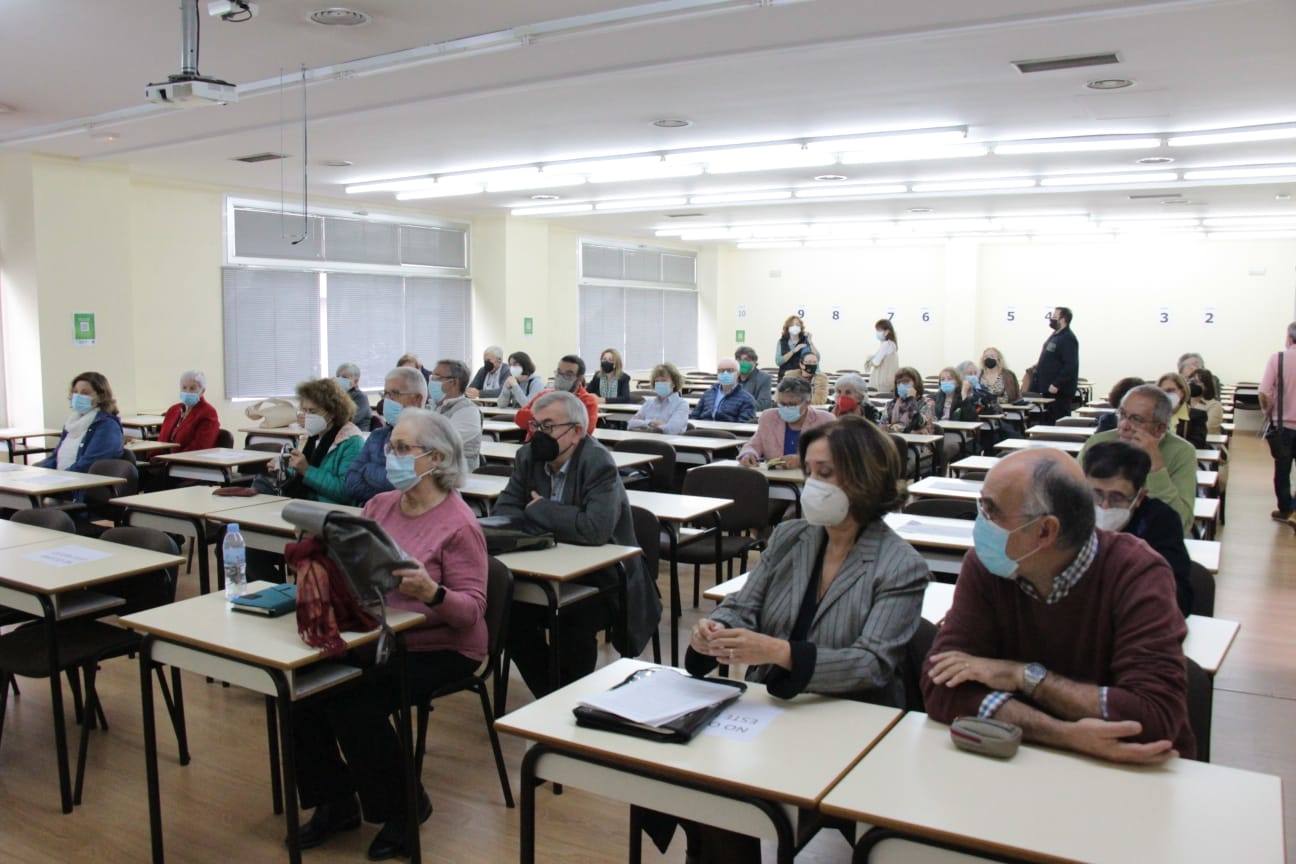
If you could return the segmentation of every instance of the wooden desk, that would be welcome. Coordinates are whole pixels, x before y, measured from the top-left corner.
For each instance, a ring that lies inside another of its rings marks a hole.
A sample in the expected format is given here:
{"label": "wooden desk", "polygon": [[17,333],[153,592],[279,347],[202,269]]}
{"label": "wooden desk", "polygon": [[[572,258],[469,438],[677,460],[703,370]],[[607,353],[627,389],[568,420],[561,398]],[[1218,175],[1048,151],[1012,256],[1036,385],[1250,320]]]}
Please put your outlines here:
{"label": "wooden desk", "polygon": [[498,440],[504,435],[513,436],[521,436],[524,431],[511,420],[495,420],[490,419],[482,421],[482,435]]}
{"label": "wooden desk", "polygon": [[951,464],[950,469],[955,477],[966,471],[973,471],[988,472],[1000,461],[999,457],[979,455],[965,457]]}
{"label": "wooden desk", "polygon": [[577,726],[571,711],[584,697],[608,689],[648,663],[621,659],[495,722],[498,730],[536,742],[528,751],[522,765],[521,863],[533,864],[535,857],[535,789],[544,780],[575,787],[631,805],[631,859],[637,861],[640,808],[647,808],[777,842],[779,864],[792,863],[796,839],[790,807],[815,808],[840,777],[895,723],[901,712],[897,709],[807,694],[788,701],[772,699],[762,685],[749,683],[747,691],[733,707],[738,714],[744,706],[781,710],[754,741],[700,734],[686,745],[666,744]]}
{"label": "wooden desk", "polygon": [[161,454],[154,459],[169,463],[169,476],[180,479],[191,479],[206,483],[225,485],[244,479],[239,472],[246,468],[262,468],[276,455],[263,451],[254,451],[225,448],[213,448],[176,454]]}
{"label": "wooden desk", "polygon": [[153,455],[177,449],[180,445],[172,442],[163,442],[147,439],[131,439],[125,443],[125,448],[138,458],[142,458],[146,460]]}
{"label": "wooden desk", "polygon": [[[1284,854],[1281,780],[1275,777],[1178,758],[1158,767],[1120,767],[1073,754],[1025,744],[1010,761],[987,758],[957,750],[949,740],[949,728],[919,713],[910,713],[900,720],[821,803],[825,814],[897,831],[914,840],[950,844],[970,852],[1012,856],[1030,861],[1105,862],[1112,864],[1184,864],[1244,860],[1258,864],[1280,864]],[[953,860],[940,849],[923,844],[906,860]],[[1067,804],[1041,790],[1065,790]],[[867,860],[857,851],[856,861]]]}
{"label": "wooden desk", "polygon": [[473,474],[464,475],[464,483],[458,490],[463,498],[483,502],[485,510],[488,514],[494,502],[506,488],[510,478],[505,476]]}
{"label": "wooden desk", "polygon": [[[481,458],[511,462],[515,460],[517,452],[523,444],[515,442],[503,442],[483,440],[480,452]],[[608,448],[618,469],[636,467],[660,460],[658,455],[613,450]],[[664,436],[654,436],[660,439]]]}
{"label": "wooden desk", "polygon": [[44,497],[72,494],[89,489],[121,485],[126,481],[122,478],[77,472],[63,471],[23,465],[6,464],[0,466],[0,490],[0,507],[18,510],[39,507]]}
{"label": "wooden desk", "polygon": [[931,476],[909,485],[907,490],[910,497],[933,497],[975,501],[979,499],[981,493],[982,481],[973,481],[954,478],[937,477]]}
{"label": "wooden desk", "polygon": [[[296,763],[292,735],[292,703],[361,676],[362,668],[327,659],[321,650],[309,646],[298,637],[294,614],[271,618],[232,611],[222,594],[208,594],[120,618],[121,624],[144,635],[139,658],[153,864],[162,864],[164,857],[151,668],[153,664],[163,664],[228,682],[265,695],[275,812],[281,813],[286,802],[289,862],[300,864],[296,784]],[[411,830],[408,842],[415,862],[419,860],[417,805],[410,732],[408,687],[404,669],[404,650],[396,650],[391,661],[399,664],[401,687],[399,733],[401,738]],[[392,630],[399,633],[424,622],[424,615],[388,608],[387,621]],[[340,635],[349,650],[377,641],[379,630],[363,633],[345,632]],[[254,582],[247,586],[249,591],[270,588],[271,582]],[[277,714],[278,739],[273,735]],[[282,751],[282,788],[279,780]]]}
{"label": "wooden desk", "polygon": [[804,486],[806,478],[800,468],[768,468],[765,462],[754,466],[744,466],[736,460],[719,460],[709,464],[713,467],[739,467],[760,473],[772,484],[779,484],[798,488]]}
{"label": "wooden desk", "polygon": [[1196,458],[1199,463],[1218,465],[1221,461],[1221,451],[1213,449],[1196,450]]}
{"label": "wooden desk", "polygon": [[[657,519],[669,542],[670,587],[670,662],[672,666],[678,666],[678,626],[682,610],[678,566],[678,548],[685,523],[701,521],[706,518],[714,522],[714,527],[710,530],[715,542],[716,560],[720,561],[722,534],[720,527],[720,511],[732,505],[731,499],[663,493],[638,490],[626,490],[630,505],[646,509]],[[688,538],[688,542],[701,542],[706,531],[697,529]]]}
{"label": "wooden desk", "polygon": [[28,440],[34,438],[58,438],[62,435],[60,430],[41,428],[8,427],[0,429],[0,439],[6,446],[10,463],[16,463],[19,456],[26,465],[29,455],[54,452],[52,446],[33,447],[27,444]]}
{"label": "wooden desk", "polygon": [[[243,508],[214,511],[206,514],[206,518],[220,527],[211,538],[217,545],[218,579],[220,588],[224,588],[223,571],[223,557],[220,552],[226,528],[230,524],[237,523],[248,547],[281,555],[286,542],[296,537],[297,529],[282,517],[283,508],[293,499],[278,498]],[[339,511],[353,515],[361,514],[362,508],[340,505],[325,505],[329,511]]]}
{"label": "wooden desk", "polygon": [[151,415],[144,415],[128,416],[119,418],[123,429],[136,431],[140,437],[147,438],[156,437],[165,419],[163,415]]}
{"label": "wooden desk", "polygon": [[677,435],[679,436],[634,431],[599,428],[594,431],[593,437],[604,443],[612,443],[628,440],[652,440],[671,444],[676,450],[697,452],[703,454],[709,462],[717,452],[740,449],[745,442],[740,439],[712,438],[708,437]]}
{"label": "wooden desk", "polygon": [[[599,596],[605,592],[593,586],[572,584],[582,576],[615,567],[618,575],[617,588],[623,617],[619,624],[624,634],[628,629],[627,578],[624,562],[642,555],[640,547],[611,544],[592,546],[559,543],[552,548],[502,554],[495,557],[512,571],[515,578],[514,602],[545,606],[548,622],[551,685],[556,689],[560,684],[559,672],[560,646],[558,616],[560,608]],[[502,676],[497,685],[495,705],[497,714],[504,711],[506,676]]]}
{"label": "wooden desk", "polygon": [[67,533],[8,520],[0,520],[0,550],[68,537]]}
{"label": "wooden desk", "polygon": [[1096,428],[1087,426],[1071,426],[1037,425],[1027,429],[1027,434],[1030,439],[1048,439],[1066,441],[1085,441],[1095,433]]}
{"label": "wooden desk", "polygon": [[1114,413],[1116,409],[1105,404],[1098,406],[1091,405],[1079,408],[1074,410],[1073,413],[1083,417],[1088,417],[1097,419],[1107,414]]}
{"label": "wooden desk", "polygon": [[748,423],[707,420],[689,420],[689,426],[694,429],[706,431],[727,431],[748,438],[756,434],[758,424],[754,422]]}
{"label": "wooden desk", "polygon": [[1014,438],[1006,439],[995,444],[993,449],[1008,451],[1012,451],[1042,447],[1047,447],[1064,451],[1073,455],[1078,455],[1084,444],[1079,441],[1073,441],[1038,439],[1026,439]]}
{"label": "wooden desk", "polygon": [[492,404],[478,407],[483,417],[492,418],[506,418],[510,420],[515,416],[518,409],[514,408],[501,408],[494,405],[492,400],[490,400]]}
{"label": "wooden desk", "polygon": [[273,428],[266,428],[258,426],[244,427],[237,430],[245,434],[245,447],[249,448],[255,443],[272,443],[280,446],[290,443],[296,444],[298,440],[306,435],[305,429],[295,423],[285,427]]}
{"label": "wooden desk", "polygon": [[[123,604],[123,599],[91,589],[131,576],[177,566],[183,563],[184,558],[65,533],[6,523],[8,527],[0,535],[15,544],[0,550],[0,605],[44,619],[52,712],[53,718],[62,812],[71,813],[73,804],[62,697],[62,678],[58,666],[58,630],[54,622],[82,616],[99,614]],[[44,531],[49,539],[26,542],[35,536],[30,531]],[[77,560],[73,556],[85,556],[90,560]]]}
{"label": "wooden desk", "polygon": [[1201,525],[1205,533],[1205,539],[1213,540],[1216,532],[1220,514],[1220,498],[1202,498],[1195,498],[1193,512],[1194,522]]}

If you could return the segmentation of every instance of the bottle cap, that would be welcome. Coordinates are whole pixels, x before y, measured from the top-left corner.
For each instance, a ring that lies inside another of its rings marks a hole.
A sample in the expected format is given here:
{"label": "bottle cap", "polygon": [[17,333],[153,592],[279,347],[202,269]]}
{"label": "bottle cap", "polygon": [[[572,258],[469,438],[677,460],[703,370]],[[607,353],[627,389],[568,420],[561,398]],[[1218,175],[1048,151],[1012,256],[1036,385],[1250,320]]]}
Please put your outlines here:
{"label": "bottle cap", "polygon": [[227,528],[227,533],[239,533],[239,523],[228,523]]}

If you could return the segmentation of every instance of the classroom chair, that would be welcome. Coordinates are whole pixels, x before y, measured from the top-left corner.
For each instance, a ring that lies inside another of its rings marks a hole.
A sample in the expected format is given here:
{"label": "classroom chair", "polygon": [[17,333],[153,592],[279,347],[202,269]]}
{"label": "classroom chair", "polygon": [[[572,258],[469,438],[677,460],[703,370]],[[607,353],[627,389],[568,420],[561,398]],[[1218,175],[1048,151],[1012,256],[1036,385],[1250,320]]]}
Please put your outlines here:
{"label": "classroom chair", "polygon": [[1210,762],[1210,745],[1213,705],[1213,681],[1211,676],[1190,658],[1185,658],[1188,691],[1187,697],[1189,720],[1197,746],[1196,761]]}
{"label": "classroom chair", "polygon": [[487,656],[478,670],[465,678],[441,688],[429,696],[427,700],[416,707],[418,728],[415,756],[415,771],[421,776],[426,746],[427,731],[433,700],[468,690],[478,695],[487,732],[489,736],[505,802],[508,808],[514,808],[514,800],[497,733],[494,726],[496,714],[487,693],[487,679],[493,677],[494,681],[497,707],[503,705],[507,671],[501,664],[504,637],[507,632],[509,612],[513,601],[513,575],[505,565],[493,557],[488,560],[487,601],[485,615],[488,637]]}
{"label": "classroom chair", "polygon": [[658,460],[636,468],[628,469],[622,475],[622,481],[626,488],[637,488],[655,492],[671,493],[677,490],[675,474],[677,457],[675,448],[667,442],[648,439],[628,439],[616,442],[613,449],[617,451],[639,453],[659,456]]}
{"label": "classroom chair", "polygon": [[[76,533],[76,525],[68,514],[55,507],[39,507],[15,511],[9,521],[68,533]],[[69,671],[68,680],[74,699],[74,709],[76,721],[81,723],[82,707],[79,679]],[[0,626],[29,622],[35,619],[25,613],[9,610],[0,610]],[[15,697],[21,694],[16,680],[11,679],[10,686]]]}
{"label": "classroom chair", "polygon": [[905,689],[905,711],[925,712],[925,705],[921,688],[921,678],[923,666],[939,630],[936,623],[920,618],[918,627],[906,646],[898,673]]}
{"label": "classroom chair", "polygon": [[694,565],[693,608],[700,603],[700,565],[707,564],[714,565],[717,585],[721,580],[720,564],[727,563],[728,578],[733,578],[733,561],[740,558],[742,571],[747,571],[747,558],[752,551],[764,548],[769,521],[769,483],[762,474],[742,467],[707,465],[687,471],[682,488],[682,494],[731,499],[734,504],[719,511],[720,550],[718,559],[714,539],[714,529],[680,537],[676,552],[678,563]]}
{"label": "classroom chair", "polygon": [[234,438],[232,433],[223,428],[218,431],[215,447],[228,449],[234,447]]}
{"label": "classroom chair", "polygon": [[[75,515],[78,521],[77,532],[85,536],[97,537],[102,534],[105,528],[120,525],[125,511],[111,501],[115,498],[136,495],[140,488],[140,479],[136,464],[122,459],[103,459],[94,461],[87,472],[93,475],[119,478],[124,481],[118,485],[91,488],[82,492],[82,501],[59,504],[56,508]],[[105,521],[112,524],[108,526],[96,524]]]}
{"label": "classroom chair", "polygon": [[[645,508],[632,506],[631,510],[636,536],[636,542],[643,554],[645,569],[651,580],[659,599],[661,595],[657,582],[660,568],[660,546],[662,538],[662,528],[655,516]],[[661,664],[660,634],[658,629],[654,629],[651,638],[654,662]]]}
{"label": "classroom chair", "polygon": [[1214,617],[1215,597],[1215,578],[1206,568],[1196,561],[1192,561],[1190,567],[1190,583],[1193,591],[1192,614],[1208,617]]}

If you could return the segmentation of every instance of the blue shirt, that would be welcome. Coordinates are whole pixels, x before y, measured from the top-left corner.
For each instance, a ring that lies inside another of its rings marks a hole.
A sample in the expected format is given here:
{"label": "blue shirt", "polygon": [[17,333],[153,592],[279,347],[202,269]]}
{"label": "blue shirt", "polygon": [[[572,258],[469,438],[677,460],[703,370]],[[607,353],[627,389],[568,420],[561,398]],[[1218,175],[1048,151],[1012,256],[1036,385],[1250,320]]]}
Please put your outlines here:
{"label": "blue shirt", "polygon": [[797,453],[801,431],[788,426],[785,429],[783,448],[783,453],[785,456]]}
{"label": "blue shirt", "polygon": [[371,432],[360,453],[352,462],[348,469],[344,484],[348,496],[358,504],[362,505],[376,495],[394,488],[387,479],[385,447],[392,433],[392,427],[387,425]]}

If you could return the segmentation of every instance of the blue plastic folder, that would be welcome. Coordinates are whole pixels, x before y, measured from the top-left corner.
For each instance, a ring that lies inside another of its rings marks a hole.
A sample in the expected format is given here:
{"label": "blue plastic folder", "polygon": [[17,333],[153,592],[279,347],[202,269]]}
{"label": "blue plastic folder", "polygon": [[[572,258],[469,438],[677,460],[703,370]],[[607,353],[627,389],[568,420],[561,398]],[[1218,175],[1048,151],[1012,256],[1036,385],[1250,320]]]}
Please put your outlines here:
{"label": "blue plastic folder", "polygon": [[237,611],[257,614],[269,617],[275,617],[294,611],[296,604],[296,584],[284,584],[250,593],[231,599],[231,607]]}

